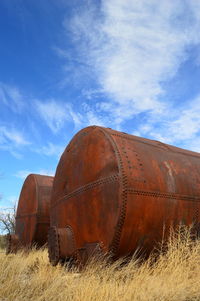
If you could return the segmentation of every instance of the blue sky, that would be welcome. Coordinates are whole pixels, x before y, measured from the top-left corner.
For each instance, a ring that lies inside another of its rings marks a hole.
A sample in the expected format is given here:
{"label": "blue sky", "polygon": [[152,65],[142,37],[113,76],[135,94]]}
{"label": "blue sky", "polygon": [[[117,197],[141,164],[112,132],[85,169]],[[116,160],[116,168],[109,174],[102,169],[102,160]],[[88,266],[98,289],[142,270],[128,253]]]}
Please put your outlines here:
{"label": "blue sky", "polygon": [[60,155],[74,134],[83,127],[96,124],[152,139],[158,140],[188,149],[200,152],[200,0],[98,0],[45,0],[41,1],[25,0],[0,0],[0,183],[1,207],[8,207],[18,198],[25,176],[30,173],[54,174]]}

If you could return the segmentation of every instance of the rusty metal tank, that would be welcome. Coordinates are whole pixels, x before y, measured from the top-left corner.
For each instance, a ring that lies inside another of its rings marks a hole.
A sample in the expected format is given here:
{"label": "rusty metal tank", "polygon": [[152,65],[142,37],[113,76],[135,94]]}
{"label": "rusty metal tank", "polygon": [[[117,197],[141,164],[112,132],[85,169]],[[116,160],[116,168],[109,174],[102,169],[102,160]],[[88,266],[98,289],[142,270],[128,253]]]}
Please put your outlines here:
{"label": "rusty metal tank", "polygon": [[50,176],[35,174],[30,174],[25,180],[20,193],[16,215],[16,220],[15,233],[11,235],[8,235],[8,240],[7,253],[16,252],[20,248],[28,248],[34,244],[39,247],[43,246],[47,241],[47,236],[48,230],[50,223],[49,210],[51,193],[53,181],[54,178]]}
{"label": "rusty metal tank", "polygon": [[66,148],[60,159],[56,172],[53,186],[50,211],[51,223],[48,238],[49,257],[52,264],[56,265],[60,259],[73,258],[84,264],[89,256],[97,251],[110,253],[114,259],[133,254],[138,247],[148,254],[163,237],[163,233],[167,237],[170,227],[181,223],[185,225],[194,224],[199,227],[200,217],[200,154],[165,144],[160,142],[139,137],[97,126],[90,126],[77,133]]}

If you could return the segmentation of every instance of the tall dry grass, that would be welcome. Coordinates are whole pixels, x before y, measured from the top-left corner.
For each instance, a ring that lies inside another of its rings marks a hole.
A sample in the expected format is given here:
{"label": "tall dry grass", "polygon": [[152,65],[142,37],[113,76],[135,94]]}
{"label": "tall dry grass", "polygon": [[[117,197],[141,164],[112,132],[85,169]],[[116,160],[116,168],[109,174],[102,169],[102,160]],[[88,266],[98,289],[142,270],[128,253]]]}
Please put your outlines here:
{"label": "tall dry grass", "polygon": [[192,241],[189,231],[185,230],[172,234],[168,244],[168,249],[162,246],[160,253],[156,255],[156,261],[154,255],[148,260],[142,263],[133,258],[127,265],[121,265],[120,261],[108,265],[106,261],[96,260],[91,261],[81,273],[74,270],[68,271],[66,267],[61,266],[53,267],[49,264],[46,250],[38,251],[34,250],[27,254],[21,252],[16,255],[10,255],[0,254],[0,301],[19,301],[23,300],[44,301],[70,300],[83,301],[102,301],[130,300],[153,301],[189,301],[200,300],[200,241]]}
{"label": "tall dry grass", "polygon": [[4,235],[0,235],[0,249],[2,249],[6,247],[6,236]]}

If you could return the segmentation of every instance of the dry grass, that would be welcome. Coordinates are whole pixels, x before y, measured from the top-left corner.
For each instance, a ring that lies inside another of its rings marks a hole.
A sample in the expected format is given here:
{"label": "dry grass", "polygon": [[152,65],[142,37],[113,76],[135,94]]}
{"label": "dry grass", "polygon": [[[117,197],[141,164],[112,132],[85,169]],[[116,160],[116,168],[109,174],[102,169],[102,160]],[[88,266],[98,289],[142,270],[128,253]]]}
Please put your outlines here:
{"label": "dry grass", "polygon": [[0,249],[2,249],[6,247],[6,236],[4,235],[0,235]]}
{"label": "dry grass", "polygon": [[148,261],[141,263],[134,259],[128,264],[120,268],[120,261],[110,266],[104,261],[93,261],[80,273],[73,271],[68,271],[66,267],[59,266],[53,267],[49,264],[46,250],[32,251],[28,254],[20,253],[16,255],[10,255],[0,254],[0,301],[21,301],[19,300],[49,301],[65,300],[88,301],[92,300],[97,301],[136,300],[147,301],[184,301],[189,301],[200,300],[200,241],[193,242],[190,238],[189,232],[185,230],[184,233],[180,232],[172,235],[168,245],[168,251],[159,255],[156,261],[153,256]]}

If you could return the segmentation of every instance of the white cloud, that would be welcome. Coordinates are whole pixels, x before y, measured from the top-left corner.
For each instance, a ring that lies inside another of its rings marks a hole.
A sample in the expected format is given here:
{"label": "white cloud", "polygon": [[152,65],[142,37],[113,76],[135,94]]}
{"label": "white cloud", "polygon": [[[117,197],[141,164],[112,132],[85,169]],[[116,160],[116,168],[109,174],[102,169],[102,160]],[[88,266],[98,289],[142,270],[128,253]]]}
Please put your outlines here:
{"label": "white cloud", "polygon": [[103,90],[97,89],[82,89],[82,96],[85,97],[87,97],[85,98],[91,100],[99,97],[99,94],[103,93]]}
{"label": "white cloud", "polygon": [[26,145],[30,144],[25,138],[23,134],[17,130],[11,127],[11,128],[6,127],[4,126],[0,126],[0,144],[2,144],[13,143],[15,146]]}
{"label": "white cloud", "polygon": [[0,82],[0,104],[2,103],[7,106],[13,111],[16,113],[20,113],[23,109],[25,105],[24,100],[24,98],[20,91],[17,87],[5,84],[5,83]]}
{"label": "white cloud", "polygon": [[158,97],[165,92],[162,86],[162,82],[171,78],[176,74],[181,64],[187,57],[187,47],[196,44],[200,42],[200,14],[197,9],[197,4],[193,1],[176,1],[163,0],[159,2],[154,0],[150,2],[146,0],[135,1],[129,0],[124,1],[120,0],[103,0],[101,7],[101,19],[96,13],[94,6],[91,1],[88,8],[79,16],[77,14],[72,21],[72,29],[75,41],[80,48],[81,56],[96,70],[99,82],[102,87],[104,92],[111,96],[114,101],[123,104],[132,104],[137,111],[142,112],[146,110],[152,110],[156,111],[162,109],[162,103],[158,101]]}
{"label": "white cloud", "polygon": [[[140,134],[150,138],[188,147],[199,149],[198,140],[200,127],[199,116],[200,105],[198,96],[195,100],[187,99],[180,103],[168,98],[165,82],[171,81],[178,73],[181,67],[190,57],[190,50],[200,45],[200,2],[193,0],[164,0],[160,1],[136,0],[103,0],[99,4],[89,1],[75,14],[70,23],[66,18],[64,25],[68,33],[70,28],[76,50],[79,55],[78,59],[88,65],[99,85],[93,92],[89,90],[83,90],[83,94],[89,101],[85,105],[86,117],[89,123],[96,123],[100,125],[108,125],[120,129],[124,121],[134,119],[139,123],[135,125],[134,133]],[[99,111],[95,109],[95,105],[91,103],[91,99],[95,99],[95,103],[99,101],[96,107]],[[193,61],[198,64],[198,56]]]}
{"label": "white cloud", "polygon": [[75,113],[70,104],[69,103],[59,102],[53,99],[44,102],[36,100],[35,103],[36,109],[49,128],[51,129],[54,134],[58,133],[66,124],[68,122],[73,122],[75,126],[79,126],[82,122],[81,120],[81,116],[79,113]]}
{"label": "white cloud", "polygon": [[0,126],[0,149],[3,150],[10,152],[13,156],[19,159],[22,157],[20,152],[18,151],[22,148],[27,146],[31,144],[25,137],[23,133],[16,129],[12,127],[4,126]]}
{"label": "white cloud", "polygon": [[89,127],[91,125],[106,126],[106,118],[100,116],[91,110],[92,111],[88,111],[86,114],[86,118],[87,122],[86,122]]}
{"label": "white cloud", "polygon": [[20,170],[15,174],[14,175],[15,177],[20,178],[24,180],[29,174],[37,174],[44,175],[53,176],[55,175],[55,171],[51,170],[42,169],[34,171],[33,170],[29,171],[31,170]]}
{"label": "white cloud", "polygon": [[140,136],[144,136],[161,141],[166,143],[173,144],[195,151],[200,151],[200,95],[188,103],[177,106],[179,107],[174,107],[174,110],[170,109],[160,116],[155,117],[154,115],[152,119],[148,118],[143,125],[138,126],[137,131],[132,133]]}
{"label": "white cloud", "polygon": [[36,101],[36,108],[40,115],[51,130],[55,133],[56,133],[63,127],[65,123],[68,119],[68,114],[66,114],[66,111],[63,105],[59,104],[54,100],[50,100],[47,102]]}
{"label": "white cloud", "polygon": [[0,150],[2,150],[8,152],[14,157],[17,159],[22,159],[23,155],[17,150],[12,145],[6,144],[0,144]]}
{"label": "white cloud", "polygon": [[83,123],[83,116],[79,113],[74,111],[71,106],[70,104],[65,104],[66,109],[70,115],[75,127],[77,128],[81,126]]}
{"label": "white cloud", "polygon": [[34,150],[37,153],[47,156],[57,156],[55,157],[60,158],[61,155],[65,148],[65,146],[57,145],[56,143],[56,145],[50,142],[45,146],[43,146],[39,148]]}

